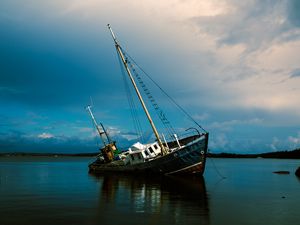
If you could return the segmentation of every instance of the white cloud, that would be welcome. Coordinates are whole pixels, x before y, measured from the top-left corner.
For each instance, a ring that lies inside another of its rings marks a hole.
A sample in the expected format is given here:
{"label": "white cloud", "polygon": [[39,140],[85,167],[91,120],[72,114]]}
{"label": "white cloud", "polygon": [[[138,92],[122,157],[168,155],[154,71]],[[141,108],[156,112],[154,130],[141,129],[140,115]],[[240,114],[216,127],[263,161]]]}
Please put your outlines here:
{"label": "white cloud", "polygon": [[270,146],[273,151],[277,151],[278,149],[281,150],[283,149],[279,149],[279,146],[281,142],[279,139],[280,138],[274,137],[273,136],[272,143],[271,142]]}
{"label": "white cloud", "polygon": [[230,143],[227,136],[223,133],[221,133],[217,135],[213,138],[212,137],[209,144],[209,148],[214,149],[212,150],[216,150],[218,151],[223,150],[227,148],[229,143]]}
{"label": "white cloud", "polygon": [[107,132],[110,137],[115,138],[123,138],[129,141],[137,139],[139,137],[136,133],[132,132],[126,132],[125,130],[125,132],[120,129],[119,128],[110,126],[109,128],[108,126]]}
{"label": "white cloud", "polygon": [[290,136],[288,137],[288,141],[290,144],[292,148],[299,148],[300,146],[300,132],[298,132],[297,136],[293,137],[295,136]]}
{"label": "white cloud", "polygon": [[214,122],[208,125],[208,128],[211,129],[223,131],[227,131],[232,130],[234,126],[241,125],[248,125],[261,124],[263,121],[263,119],[257,118],[252,118],[254,119],[244,120],[234,120],[218,122]]}
{"label": "white cloud", "polygon": [[297,148],[300,148],[300,132],[299,132],[295,135],[297,136],[279,137],[273,137],[272,140],[271,144],[269,146],[272,151],[278,151],[289,150],[293,150]]}
{"label": "white cloud", "polygon": [[87,132],[92,133],[93,131],[93,129],[89,127],[80,127],[78,128],[80,132],[86,133]]}
{"label": "white cloud", "polygon": [[129,141],[134,140],[136,140],[138,137],[139,139],[139,136],[135,134],[124,134],[121,136]]}
{"label": "white cloud", "polygon": [[46,132],[43,133],[38,135],[37,137],[41,139],[49,139],[54,137],[54,135],[49,133],[44,133]]}
{"label": "white cloud", "polygon": [[205,112],[206,113],[198,114],[193,115],[193,119],[196,120],[202,121],[206,120],[211,116],[209,114]]}

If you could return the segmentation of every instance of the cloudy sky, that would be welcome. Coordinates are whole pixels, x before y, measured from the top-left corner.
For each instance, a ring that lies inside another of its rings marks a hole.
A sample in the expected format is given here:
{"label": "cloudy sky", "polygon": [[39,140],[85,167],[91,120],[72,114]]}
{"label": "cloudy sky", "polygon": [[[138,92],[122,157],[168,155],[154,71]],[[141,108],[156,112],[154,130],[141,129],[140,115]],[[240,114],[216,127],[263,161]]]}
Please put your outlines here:
{"label": "cloudy sky", "polygon": [[[106,24],[111,24],[121,44],[148,74],[201,124],[211,135],[209,148],[213,152],[264,152],[278,150],[289,150],[300,147],[300,6],[299,0],[170,0],[154,1],[118,0],[1,0],[0,5],[0,110],[0,152],[22,151],[45,152],[91,152],[96,150],[98,141],[85,108],[93,98],[95,117],[107,127],[112,137],[118,140],[121,146],[125,146],[132,142],[135,136],[116,51]],[[157,98],[169,119],[180,130],[191,126],[182,116],[169,107],[162,95],[156,94]],[[149,135],[149,126],[144,133]]]}

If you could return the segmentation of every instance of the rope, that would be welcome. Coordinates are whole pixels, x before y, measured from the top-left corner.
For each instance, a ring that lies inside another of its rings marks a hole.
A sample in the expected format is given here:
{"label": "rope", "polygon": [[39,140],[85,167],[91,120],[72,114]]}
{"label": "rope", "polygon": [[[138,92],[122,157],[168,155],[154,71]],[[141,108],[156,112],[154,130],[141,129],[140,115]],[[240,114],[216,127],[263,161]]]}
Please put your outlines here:
{"label": "rope", "polygon": [[208,157],[206,157],[210,159],[216,172],[222,179],[226,179],[226,177],[222,175],[218,169],[217,168],[212,158]]}
{"label": "rope", "polygon": [[149,74],[146,73],[134,60],[127,52],[122,49],[122,50],[135,64],[153,83],[159,88],[161,92],[165,94],[171,101],[174,104],[191,120],[193,122],[201,129],[205,132],[207,133],[207,131],[196,121],[192,118],[192,116],[187,113],[173,98],[159,86],[159,84],[152,79]]}
{"label": "rope", "polygon": [[128,103],[130,108],[131,117],[133,121],[134,128],[139,137],[140,142],[144,142],[144,138],[142,134],[142,130],[135,104],[132,94],[130,90],[130,87],[128,83],[127,78],[119,55],[118,54],[118,59],[122,74],[123,80],[124,85]]}
{"label": "rope", "polygon": [[161,121],[171,138],[175,132],[176,133],[174,129],[169,121],[166,117],[164,113],[157,103],[150,91],[145,84],[139,75],[134,67],[134,66],[127,58],[127,62],[136,78],[140,85],[144,91],[144,92],[148,98],[156,112]]}

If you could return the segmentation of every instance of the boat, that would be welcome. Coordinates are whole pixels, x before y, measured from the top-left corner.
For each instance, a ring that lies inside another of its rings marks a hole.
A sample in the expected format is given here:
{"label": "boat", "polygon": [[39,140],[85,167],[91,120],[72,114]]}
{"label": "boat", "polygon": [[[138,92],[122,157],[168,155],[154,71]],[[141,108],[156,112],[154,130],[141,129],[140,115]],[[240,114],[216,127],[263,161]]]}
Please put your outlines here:
{"label": "boat", "polygon": [[[175,102],[178,107],[194,121],[199,128],[192,128],[186,129],[196,131],[185,136],[172,134],[173,140],[166,141],[164,134],[160,135],[154,123],[142,96],[136,82],[137,79],[143,88],[145,86],[142,82],[139,76],[135,74],[135,70],[129,62],[127,55],[119,43],[109,24],[108,27],[112,37],[119,57],[131,83],[151,127],[156,139],[154,142],[143,144],[139,142],[135,143],[131,147],[124,151],[120,151],[117,147],[116,142],[112,140],[102,123],[98,124],[93,114],[90,106],[86,107],[89,113],[101,139],[103,144],[99,154],[93,162],[89,164],[89,172],[96,174],[111,172],[120,173],[138,173],[149,174],[172,175],[203,175],[205,168],[208,145],[209,133],[205,130],[190,116],[186,112],[186,111]],[[159,108],[146,87],[144,91],[154,105],[155,110]],[[163,122],[168,122],[163,113],[159,112]],[[197,129],[201,128],[202,132]]]}

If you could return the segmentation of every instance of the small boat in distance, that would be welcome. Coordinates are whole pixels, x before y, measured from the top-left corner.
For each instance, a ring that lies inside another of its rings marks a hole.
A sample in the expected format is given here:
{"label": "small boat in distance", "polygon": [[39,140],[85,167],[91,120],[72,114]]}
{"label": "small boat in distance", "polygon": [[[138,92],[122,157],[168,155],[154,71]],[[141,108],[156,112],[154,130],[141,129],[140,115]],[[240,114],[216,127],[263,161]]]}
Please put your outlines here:
{"label": "small boat in distance", "polygon": [[[95,161],[89,164],[89,173],[96,173],[115,172],[119,173],[123,172],[130,173],[140,173],[168,175],[193,174],[203,175],[205,168],[209,134],[195,121],[188,115],[204,132],[200,133],[196,128],[193,128],[197,133],[186,136],[178,136],[173,133],[173,140],[167,142],[164,135],[160,136],[153,121],[135,81],[133,73],[143,88],[145,86],[140,80],[142,79],[135,73],[135,69],[130,64],[125,52],[119,44],[109,24],[108,27],[114,41],[117,52],[126,71],[130,81],[133,86],[140,103],[150,124],[156,139],[154,142],[145,144],[138,142],[134,144],[126,151],[120,152],[116,145],[116,142],[112,141],[101,122],[101,128],[98,124],[91,110],[90,106],[86,107],[89,113],[103,143],[103,147],[100,149],[100,153],[97,157]],[[144,89],[154,108],[159,109],[152,96],[148,96],[148,89]],[[166,121],[165,116],[160,112],[161,121]],[[175,103],[183,112],[187,114],[177,103]]]}

